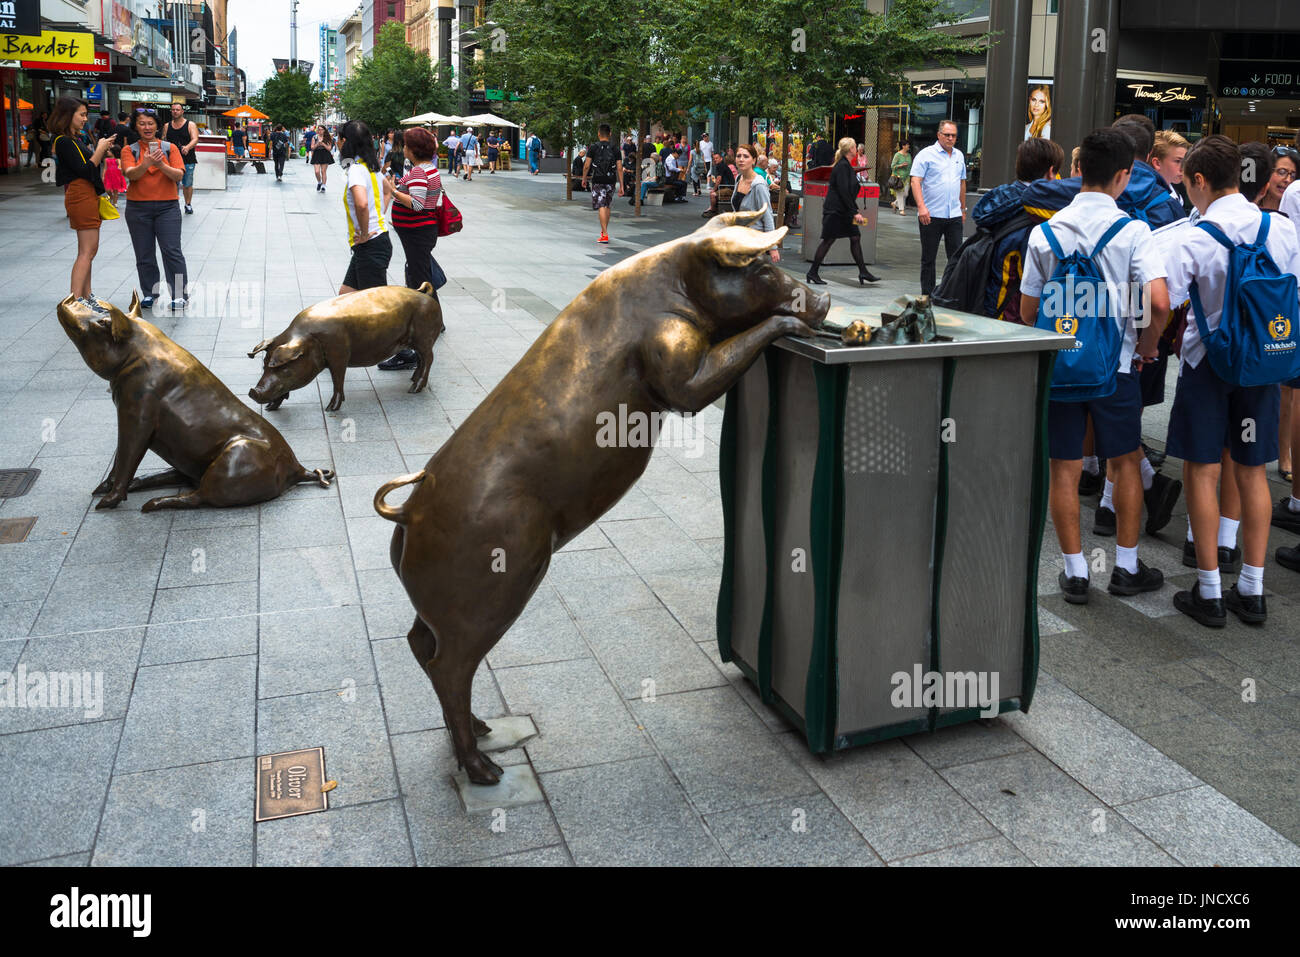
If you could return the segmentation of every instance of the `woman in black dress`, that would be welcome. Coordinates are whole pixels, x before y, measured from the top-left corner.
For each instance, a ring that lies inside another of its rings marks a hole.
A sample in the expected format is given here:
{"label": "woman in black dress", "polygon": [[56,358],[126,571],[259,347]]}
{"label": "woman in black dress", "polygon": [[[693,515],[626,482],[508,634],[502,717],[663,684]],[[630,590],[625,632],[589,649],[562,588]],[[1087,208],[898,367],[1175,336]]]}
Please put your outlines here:
{"label": "woman in black dress", "polygon": [[851,254],[858,267],[860,284],[880,281],[867,268],[863,260],[859,226],[865,220],[857,205],[858,182],[855,167],[857,153],[856,142],[847,136],[839,141],[824,206],[822,226],[822,238],[815,252],[814,261],[805,279],[809,284],[827,284],[820,278],[819,268],[834,242],[842,238],[849,238]]}
{"label": "woman in black dress", "polygon": [[334,163],[332,152],[334,144],[329,134],[323,126],[318,126],[315,138],[314,137],[311,159],[318,183],[317,192],[326,192],[326,186],[328,166]]}

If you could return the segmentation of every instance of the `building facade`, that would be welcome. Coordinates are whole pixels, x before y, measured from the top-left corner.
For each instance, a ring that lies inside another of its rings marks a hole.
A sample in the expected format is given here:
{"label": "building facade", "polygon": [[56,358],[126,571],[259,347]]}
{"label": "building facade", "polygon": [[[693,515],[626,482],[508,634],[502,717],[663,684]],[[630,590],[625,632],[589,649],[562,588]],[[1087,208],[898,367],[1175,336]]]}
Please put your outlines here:
{"label": "building facade", "polygon": [[375,38],[385,23],[395,21],[404,25],[406,17],[405,9],[407,0],[366,0],[362,5],[362,55],[368,55],[372,52]]}

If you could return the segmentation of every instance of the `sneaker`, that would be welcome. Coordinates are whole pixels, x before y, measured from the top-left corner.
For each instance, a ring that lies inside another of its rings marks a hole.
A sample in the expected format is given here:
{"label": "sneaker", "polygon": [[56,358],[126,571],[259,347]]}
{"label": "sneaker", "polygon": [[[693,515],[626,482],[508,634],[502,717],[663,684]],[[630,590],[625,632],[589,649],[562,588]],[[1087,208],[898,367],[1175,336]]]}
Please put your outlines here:
{"label": "sneaker", "polygon": [[147,309],[151,309],[154,303],[154,297],[150,296],[145,296],[140,302],[141,308]]}
{"label": "sneaker", "polygon": [[609,242],[609,238],[606,233],[602,233],[599,238],[597,242],[606,244]]}
{"label": "sneaker", "polygon": [[1068,577],[1063,569],[1058,576],[1058,583],[1061,589],[1063,598],[1067,603],[1076,604],[1088,604],[1089,580],[1085,577]]}
{"label": "sneaker", "polygon": [[391,357],[378,363],[378,368],[385,371],[404,370],[417,368],[418,358],[414,350],[408,349],[403,349]]}
{"label": "sneaker", "polygon": [[1275,552],[1275,559],[1279,565],[1290,570],[1300,572],[1300,543],[1295,547],[1279,547]]}
{"label": "sneaker", "polygon": [[1147,566],[1139,559],[1137,563],[1137,573],[1131,573],[1124,569],[1117,567],[1113,570],[1107,591],[1114,595],[1129,596],[1160,589],[1164,581],[1162,571]]}
{"label": "sneaker", "polygon": [[1280,499],[1274,507],[1271,522],[1273,526],[1289,531],[1300,533],[1300,513],[1291,511],[1289,505],[1291,496],[1287,495]]}
{"label": "sneaker", "polygon": [[1252,624],[1263,624],[1267,618],[1266,602],[1264,595],[1241,595],[1235,583],[1224,595],[1223,603],[1226,610],[1232,611],[1243,623]]}
{"label": "sneaker", "polygon": [[[1239,546],[1230,549],[1219,545],[1218,550],[1218,564],[1221,574],[1234,574],[1240,571],[1242,559],[1242,552]],[[1182,562],[1187,568],[1198,568],[1195,548],[1192,542],[1184,541]]]}
{"label": "sneaker", "polygon": [[180,311],[184,309],[188,302],[188,298],[180,298],[171,301],[170,306],[173,311]]}
{"label": "sneaker", "polygon": [[193,214],[194,211],[191,205],[186,204],[185,207],[185,214]]}
{"label": "sneaker", "polygon": [[1199,593],[1199,583],[1195,583],[1190,591],[1181,591],[1174,594],[1173,603],[1176,609],[1188,615],[1205,627],[1222,628],[1226,623],[1226,613],[1224,599],[1203,599]]}
{"label": "sneaker", "polygon": [[1093,531],[1095,535],[1110,537],[1116,535],[1116,518],[1113,509],[1099,506],[1096,510]]}
{"label": "sneaker", "polygon": [[1144,492],[1147,515],[1145,530],[1148,535],[1154,535],[1169,523],[1174,508],[1182,491],[1182,482],[1157,473],[1153,478],[1152,487]]}

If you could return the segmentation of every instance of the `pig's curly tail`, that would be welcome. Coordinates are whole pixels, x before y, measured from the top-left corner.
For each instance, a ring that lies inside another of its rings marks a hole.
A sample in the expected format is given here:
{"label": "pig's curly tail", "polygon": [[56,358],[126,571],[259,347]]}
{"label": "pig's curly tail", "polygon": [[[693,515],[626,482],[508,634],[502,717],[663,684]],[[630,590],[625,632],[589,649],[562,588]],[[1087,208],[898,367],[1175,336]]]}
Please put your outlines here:
{"label": "pig's curly tail", "polygon": [[421,482],[428,478],[432,483],[432,477],[427,475],[424,469],[418,472],[404,475],[383,484],[377,491],[374,497],[374,508],[381,517],[398,524],[405,524],[405,515],[404,506],[390,506],[384,500],[389,492],[400,487]]}

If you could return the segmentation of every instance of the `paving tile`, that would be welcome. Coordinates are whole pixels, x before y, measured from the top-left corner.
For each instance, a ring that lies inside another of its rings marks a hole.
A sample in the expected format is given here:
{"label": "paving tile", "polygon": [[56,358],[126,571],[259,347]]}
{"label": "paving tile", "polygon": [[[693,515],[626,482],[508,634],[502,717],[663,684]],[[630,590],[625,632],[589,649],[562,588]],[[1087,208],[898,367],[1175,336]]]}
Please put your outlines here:
{"label": "paving tile", "polygon": [[813,793],[755,806],[705,815],[706,824],[722,846],[733,864],[744,866],[879,866],[883,863],[853,826],[823,793]]}
{"label": "paving tile", "polygon": [[235,526],[175,530],[169,537],[159,583],[159,588],[166,588],[254,581],[258,575],[258,540],[256,527]]}
{"label": "paving tile", "polygon": [[258,583],[253,581],[159,589],[155,594],[153,607],[149,617],[151,623],[200,621],[221,619],[233,612],[238,613],[253,613],[258,607]]}
{"label": "paving tile", "polygon": [[15,696],[15,707],[0,707],[0,734],[97,721],[122,718],[126,713],[144,634],[143,627],[28,640],[12,676],[0,673],[5,685],[13,681],[16,694],[26,691],[25,697]]}
{"label": "paving tile", "polygon": [[951,768],[939,773],[989,820],[1033,863],[1042,866],[1084,865],[1161,866],[1175,862],[1160,848],[1041,755],[1029,752]]}
{"label": "paving tile", "polygon": [[154,589],[162,559],[160,553],[157,558],[140,562],[121,562],[64,567],[59,574],[32,629],[33,635],[58,634],[143,624],[148,621],[154,597]]}
{"label": "paving tile", "polygon": [[[405,637],[371,641],[383,699],[383,704],[390,735],[446,727],[441,707],[431,682],[416,660]],[[484,721],[507,712],[491,671],[481,664],[474,676],[471,705],[474,713]]]}
{"label": "paving tile", "polygon": [[638,576],[617,576],[598,581],[577,581],[556,583],[554,587],[575,619],[598,617],[646,608],[653,608],[660,604],[654,594]]}
{"label": "paving tile", "polygon": [[97,866],[250,866],[253,862],[254,762],[250,758],[115,776],[112,780],[92,861]]}
{"label": "paving tile", "polygon": [[94,723],[0,736],[0,765],[6,772],[0,775],[0,804],[5,810],[0,816],[0,865],[39,860],[86,851],[91,849],[99,822],[103,798],[108,789],[114,755],[122,729],[122,721],[103,721]]}
{"label": "paving tile", "polygon": [[233,617],[194,620],[152,624],[148,627],[140,660],[142,666],[203,659],[255,655],[258,650],[258,620],[256,614],[245,614]]}
{"label": "paving tile", "polygon": [[889,862],[891,867],[978,867],[1031,866],[1031,862],[1003,837],[997,837]]}
{"label": "paving tile", "polygon": [[666,695],[676,692],[726,685],[726,680],[691,638],[663,607],[626,612],[616,616],[580,619],[577,624],[587,644],[599,660],[615,686],[624,697],[633,698],[648,694]]}
{"label": "paving tile", "polygon": [[562,844],[549,847],[475,861],[467,862],[465,866],[478,867],[558,867],[573,866],[573,861]]}
{"label": "paving tile", "polygon": [[[1028,743],[1016,733],[1003,716],[991,719],[983,719],[938,729],[934,732],[908,736],[901,740],[933,768],[943,768],[1030,749]],[[1036,693],[1033,711],[1037,712],[1038,698]]]}
{"label": "paving tile", "polygon": [[339,501],[334,498],[282,499],[261,505],[260,532],[261,547],[267,550],[309,548],[317,546],[346,545],[348,538]]}
{"label": "paving tile", "polygon": [[659,759],[650,757],[557,771],[542,775],[542,783],[566,842],[578,866],[716,866],[728,860]]}
{"label": "paving tile", "polygon": [[1117,811],[1180,862],[1188,866],[1209,867],[1232,866],[1297,866],[1300,862],[1300,848],[1211,787],[1201,786],[1122,805]]}
{"label": "paving tile", "polygon": [[263,822],[257,826],[257,864],[261,867],[308,867],[331,866],[372,867],[379,866],[409,866],[414,862],[401,801],[388,800],[351,807],[337,806],[331,799],[331,808],[323,812]]}
{"label": "paving tile", "polygon": [[359,605],[344,607],[317,608],[300,611],[263,614],[260,618],[258,647],[260,658],[258,673],[259,697],[264,698],[374,684],[376,680],[368,638]]}
{"label": "paving tile", "polygon": [[254,755],[254,733],[256,657],[249,656],[151,666],[139,668],[115,767],[116,774],[170,768]]}
{"label": "paving tile", "polygon": [[346,545],[283,549],[262,549],[260,567],[260,610],[264,612],[359,603],[356,579],[352,566],[350,553]]}

